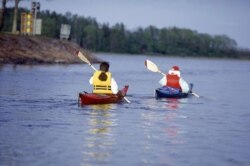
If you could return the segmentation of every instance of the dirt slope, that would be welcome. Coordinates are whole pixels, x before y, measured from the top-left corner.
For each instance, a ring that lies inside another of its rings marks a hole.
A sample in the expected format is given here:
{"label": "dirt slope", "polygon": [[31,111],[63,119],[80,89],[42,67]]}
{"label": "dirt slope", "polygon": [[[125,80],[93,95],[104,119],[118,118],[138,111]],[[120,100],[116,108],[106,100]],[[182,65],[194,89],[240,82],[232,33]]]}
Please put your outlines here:
{"label": "dirt slope", "polygon": [[76,55],[76,51],[81,50],[79,51],[85,52],[92,63],[97,63],[101,60],[99,60],[88,52],[76,44],[72,42],[59,40],[45,37],[23,36],[16,35],[0,34],[0,63],[5,64],[27,64],[58,63],[63,63],[67,64],[74,63],[82,63]]}

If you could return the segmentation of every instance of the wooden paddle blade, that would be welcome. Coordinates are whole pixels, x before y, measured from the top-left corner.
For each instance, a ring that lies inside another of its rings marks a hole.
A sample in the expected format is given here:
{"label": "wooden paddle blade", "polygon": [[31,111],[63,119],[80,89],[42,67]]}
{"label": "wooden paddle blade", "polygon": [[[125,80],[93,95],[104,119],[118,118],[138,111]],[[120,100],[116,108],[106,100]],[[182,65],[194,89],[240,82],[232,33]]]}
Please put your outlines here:
{"label": "wooden paddle blade", "polygon": [[90,61],[86,58],[87,57],[83,55],[81,51],[77,51],[77,55],[81,60],[90,65],[91,65]]}
{"label": "wooden paddle blade", "polygon": [[127,103],[131,103],[125,96],[124,98]]}
{"label": "wooden paddle blade", "polygon": [[86,57],[87,56],[83,56],[85,55],[81,53],[83,52],[77,51],[77,56],[83,61],[89,65],[93,70],[97,71],[97,70]]}
{"label": "wooden paddle blade", "polygon": [[193,92],[192,91],[192,95],[193,95],[198,98],[201,97],[199,95]]}
{"label": "wooden paddle blade", "polygon": [[155,65],[152,61],[148,60],[145,60],[145,65],[147,69],[153,72],[159,72],[159,70],[156,64]]}
{"label": "wooden paddle blade", "polygon": [[158,66],[151,61],[149,60],[145,60],[145,65],[147,69],[153,72],[157,72],[163,75],[164,77],[165,74],[159,70]]}

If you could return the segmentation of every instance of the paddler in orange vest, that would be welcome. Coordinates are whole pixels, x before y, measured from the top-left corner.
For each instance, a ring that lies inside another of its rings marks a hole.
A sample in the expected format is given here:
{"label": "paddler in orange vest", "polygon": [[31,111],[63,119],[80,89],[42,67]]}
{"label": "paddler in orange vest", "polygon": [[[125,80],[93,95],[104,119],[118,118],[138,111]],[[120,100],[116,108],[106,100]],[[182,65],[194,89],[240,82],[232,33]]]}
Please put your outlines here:
{"label": "paddler in orange vest", "polygon": [[184,79],[180,77],[180,70],[178,66],[173,66],[169,71],[159,82],[162,86],[165,86],[177,89],[178,90],[183,93],[188,93],[190,90],[190,88],[188,84]]}
{"label": "paddler in orange vest", "polygon": [[112,75],[109,71],[109,63],[105,62],[102,62],[100,65],[100,69],[96,71],[90,79],[89,82],[92,86],[93,84],[93,93],[98,94],[117,94],[118,92],[118,86],[116,82],[112,77]]}

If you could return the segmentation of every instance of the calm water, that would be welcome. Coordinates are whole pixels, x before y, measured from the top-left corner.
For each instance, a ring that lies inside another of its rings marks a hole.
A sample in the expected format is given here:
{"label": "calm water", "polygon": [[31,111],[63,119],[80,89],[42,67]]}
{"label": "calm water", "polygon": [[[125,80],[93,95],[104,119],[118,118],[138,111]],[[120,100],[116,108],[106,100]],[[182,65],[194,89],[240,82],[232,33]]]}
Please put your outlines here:
{"label": "calm water", "polygon": [[[31,166],[42,165],[71,166],[94,165],[141,165],[196,166],[200,165],[205,166],[250,166],[250,102],[249,98],[250,90],[250,62],[243,61],[153,57],[139,56],[109,56],[100,54],[99,57],[110,62],[113,75],[121,88],[125,83],[130,85],[128,97],[132,104],[127,104],[79,107],[77,103],[77,96],[80,91],[91,91],[91,87],[87,82],[93,70],[86,65],[51,65],[29,66],[16,66],[6,65],[0,67],[0,166]],[[162,76],[157,73],[152,73],[144,68],[144,61],[148,58],[155,62],[164,73],[173,65],[179,65],[182,70],[182,76],[189,82],[194,83],[194,91],[202,97],[193,98],[174,100],[154,100],[154,89],[159,88],[158,81]]]}

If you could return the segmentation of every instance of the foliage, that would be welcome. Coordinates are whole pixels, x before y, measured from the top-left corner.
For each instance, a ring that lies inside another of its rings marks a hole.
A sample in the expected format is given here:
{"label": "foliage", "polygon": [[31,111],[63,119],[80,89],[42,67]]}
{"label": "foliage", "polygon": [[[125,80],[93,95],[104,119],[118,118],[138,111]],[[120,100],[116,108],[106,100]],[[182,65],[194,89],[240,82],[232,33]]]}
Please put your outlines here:
{"label": "foliage", "polygon": [[[153,26],[149,26],[145,28],[139,28],[133,31],[126,30],[126,29],[123,23],[118,23],[113,26],[109,26],[109,24],[99,24],[94,18],[79,16],[68,12],[63,15],[46,10],[38,13],[38,18],[41,18],[43,26],[42,31],[42,35],[47,37],[58,38],[60,37],[60,28],[61,24],[71,24],[71,33],[70,40],[75,42],[84,48],[94,51],[99,52],[129,53],[132,54],[157,54],[170,55],[193,56],[220,57],[226,57],[237,58],[242,53],[249,55],[249,51],[241,51],[238,49],[236,41],[225,35],[218,35],[214,36],[207,34],[203,34],[193,30],[175,27],[163,28],[160,29]],[[11,21],[13,17],[13,9],[8,9],[6,13],[6,17],[3,31],[10,31],[11,27]],[[26,9],[19,9],[19,13],[27,10]],[[20,18],[18,16],[18,25],[20,25]],[[20,30],[20,26],[16,27]]]}

